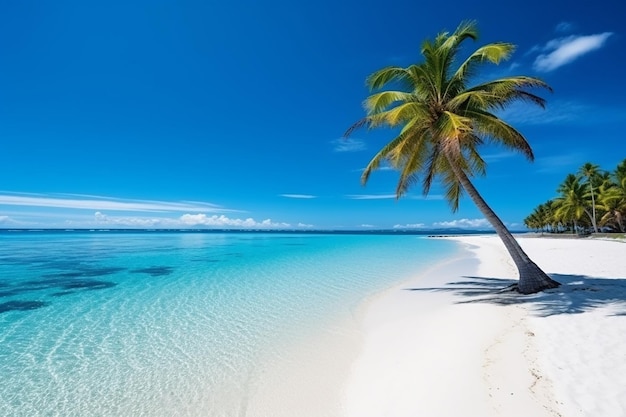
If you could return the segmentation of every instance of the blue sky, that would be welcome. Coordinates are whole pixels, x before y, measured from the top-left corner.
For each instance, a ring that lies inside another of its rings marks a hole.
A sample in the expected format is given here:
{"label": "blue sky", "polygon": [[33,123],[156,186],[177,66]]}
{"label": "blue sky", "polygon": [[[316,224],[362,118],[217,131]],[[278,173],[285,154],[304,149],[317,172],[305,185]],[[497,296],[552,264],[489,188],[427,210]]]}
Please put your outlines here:
{"label": "blue sky", "polygon": [[308,2],[278,1],[38,1],[2,1],[0,19],[0,228],[84,227],[365,229],[382,228],[483,227],[487,224],[468,198],[462,200],[459,212],[452,214],[437,187],[425,198],[417,187],[398,202],[393,195],[398,174],[391,170],[376,171],[365,188],[358,181],[363,168],[393,131],[358,131],[347,141],[341,138],[346,129],[365,114],[361,105],[368,93],[363,82],[368,74],[387,65],[408,65],[419,60],[419,43],[443,30],[454,30],[461,20],[477,19],[482,37],[471,47],[502,40],[519,46],[511,61],[483,68],[482,76],[491,78],[518,74],[538,76],[553,86],[554,93],[539,92],[549,101],[547,110],[517,105],[501,115],[525,135],[536,153],[534,164],[501,148],[485,147],[482,152],[489,164],[487,176],[476,181],[478,189],[507,225],[516,230],[534,207],[552,197],[563,178],[588,160],[610,170],[626,157],[626,140],[622,126],[626,118],[626,45],[624,20],[626,6],[620,0],[580,4],[562,1],[476,2],[449,1],[444,10],[439,2],[349,0]]}

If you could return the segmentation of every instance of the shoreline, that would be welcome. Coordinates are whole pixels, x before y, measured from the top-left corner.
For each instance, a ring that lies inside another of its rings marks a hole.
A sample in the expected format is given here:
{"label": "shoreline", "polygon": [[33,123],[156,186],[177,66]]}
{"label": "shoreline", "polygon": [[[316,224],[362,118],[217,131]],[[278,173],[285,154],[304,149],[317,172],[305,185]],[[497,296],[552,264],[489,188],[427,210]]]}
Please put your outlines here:
{"label": "shoreline", "polygon": [[[449,236],[439,238],[455,240],[463,249],[462,255],[438,265],[366,302],[360,322],[363,339],[360,354],[355,358],[344,391],[344,415],[348,417],[389,416],[463,416],[467,417],[512,416],[622,416],[626,411],[626,361],[620,343],[626,335],[626,248],[617,241],[594,239],[543,239],[532,236],[516,237],[524,249],[537,264],[563,284],[561,288],[528,296],[495,292],[517,279],[517,272],[501,241],[495,236]],[[602,345],[589,344],[589,335],[599,337],[594,328],[603,329]],[[569,311],[567,305],[577,305],[579,311]],[[613,300],[605,290],[618,294]]]}

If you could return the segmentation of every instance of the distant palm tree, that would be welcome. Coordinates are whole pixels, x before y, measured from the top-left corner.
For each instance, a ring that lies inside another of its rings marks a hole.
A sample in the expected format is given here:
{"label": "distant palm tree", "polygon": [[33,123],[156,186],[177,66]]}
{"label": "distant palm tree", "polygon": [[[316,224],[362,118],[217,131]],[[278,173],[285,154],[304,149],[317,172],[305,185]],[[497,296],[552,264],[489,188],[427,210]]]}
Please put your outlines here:
{"label": "distant palm tree", "polygon": [[599,203],[599,207],[606,211],[600,220],[600,225],[613,225],[622,232],[626,231],[626,227],[624,223],[624,217],[626,217],[626,159],[618,165],[614,172],[610,174],[609,178],[604,180],[602,184],[599,188],[598,199]]}
{"label": "distant palm tree", "polygon": [[592,214],[591,219],[594,232],[598,232],[596,216],[596,207],[594,191],[595,185],[594,183],[597,182],[597,177],[600,175],[599,166],[588,162],[583,165],[579,170],[579,176],[586,178],[590,193],[592,204]]}
{"label": "distant palm tree", "polygon": [[543,232],[552,227],[554,221],[554,217],[552,211],[553,202],[551,201],[546,202],[546,203],[538,205],[533,211],[530,216],[524,219],[524,224],[529,228],[534,230]]}
{"label": "distant palm tree", "polygon": [[523,154],[529,159],[533,159],[532,149],[522,134],[493,113],[516,101],[524,101],[544,107],[545,100],[527,91],[530,87],[551,88],[541,80],[525,76],[508,77],[469,86],[470,78],[481,64],[486,62],[497,63],[510,57],[516,46],[508,43],[492,43],[479,48],[453,70],[462,42],[468,39],[476,40],[478,36],[475,22],[463,22],[453,34],[441,33],[433,41],[427,40],[422,45],[423,62],[406,67],[386,67],[368,76],[367,83],[372,90],[379,90],[388,85],[400,89],[376,92],[365,100],[366,117],[349,128],[344,136],[349,136],[355,129],[366,126],[372,128],[384,126],[401,128],[399,134],[380,150],[368,164],[362,175],[362,183],[366,183],[372,171],[378,169],[384,160],[401,172],[395,193],[399,199],[421,177],[423,193],[428,194],[435,179],[440,179],[445,189],[447,199],[453,211],[458,210],[459,199],[464,190],[493,226],[516,264],[519,274],[517,291],[527,294],[559,286],[557,282],[548,277],[526,254],[493,210],[489,207],[470,180],[474,175],[484,175],[486,165],[478,151],[479,145],[488,142],[496,143]]}
{"label": "distant palm tree", "polygon": [[604,215],[600,218],[600,224],[603,226],[613,226],[621,232],[625,232],[624,219],[623,213],[626,212],[626,190],[613,184],[605,183],[599,187],[598,206],[605,211]]}
{"label": "distant palm tree", "polygon": [[617,167],[613,173],[614,178],[617,185],[624,189],[626,189],[626,159],[620,163]]}
{"label": "distant palm tree", "polygon": [[554,199],[555,213],[557,217],[567,222],[571,221],[574,225],[574,232],[578,227],[578,223],[583,215],[587,214],[592,221],[591,213],[589,211],[585,188],[580,182],[579,178],[573,174],[569,174],[564,181],[558,188],[560,196]]}

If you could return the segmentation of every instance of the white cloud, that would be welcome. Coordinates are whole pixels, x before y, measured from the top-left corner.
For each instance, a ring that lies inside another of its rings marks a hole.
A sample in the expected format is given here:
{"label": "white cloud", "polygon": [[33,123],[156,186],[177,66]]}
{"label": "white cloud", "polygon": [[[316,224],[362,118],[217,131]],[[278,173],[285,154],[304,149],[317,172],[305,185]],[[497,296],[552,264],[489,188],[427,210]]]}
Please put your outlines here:
{"label": "white cloud", "polygon": [[560,22],[560,23],[556,25],[555,30],[557,32],[568,32],[573,30],[574,28],[574,24],[570,22],[567,22],[563,21],[565,22]]}
{"label": "white cloud", "polygon": [[335,152],[354,152],[361,151],[366,149],[365,143],[359,139],[351,138],[340,138],[330,142],[333,144]]}
{"label": "white cloud", "polygon": [[[395,171],[396,169],[384,162],[374,171]],[[356,169],[351,172],[364,172],[365,170],[365,168],[359,168],[361,169]]]}
{"label": "white cloud", "polygon": [[100,212],[96,212],[94,215],[95,222],[99,225],[116,226],[139,228],[147,228],[162,227],[164,228],[177,226],[177,222],[167,218],[156,218],[134,217],[125,217],[109,216]]}
{"label": "white cloud", "polygon": [[311,224],[299,223],[298,222],[297,227],[302,228],[312,228],[315,226]]}
{"label": "white cloud", "polygon": [[77,209],[124,211],[151,212],[180,212],[187,211],[210,212],[221,212],[230,211],[213,204],[207,203],[171,202],[162,201],[118,199],[105,197],[82,196],[86,198],[69,198],[59,197],[52,195],[43,195],[5,194],[0,196],[0,205],[62,208]]}
{"label": "white cloud", "polygon": [[367,228],[373,228],[376,226],[369,224],[361,224],[360,227]]}
{"label": "white cloud", "polygon": [[585,54],[602,47],[606,41],[612,34],[611,32],[605,32],[600,34],[581,36],[574,35],[549,41],[544,47],[538,48],[542,51],[547,53],[537,56],[533,65],[535,70],[543,72],[548,72],[556,69],[575,60]]}
{"label": "white cloud", "polygon": [[255,221],[253,218],[241,219],[235,219],[229,218],[223,215],[216,215],[208,216],[202,212],[198,214],[185,214],[180,217],[180,221],[185,225],[190,226],[203,226],[226,227],[251,228],[287,228],[292,226],[287,223],[276,223],[271,221],[271,219],[267,219],[260,222]]}
{"label": "white cloud", "polygon": [[20,226],[25,226],[29,224],[26,222],[16,220],[6,215],[0,215],[0,225],[9,226],[19,227]]}
{"label": "white cloud", "polygon": [[[366,194],[362,195],[346,195],[345,197],[349,199],[356,200],[372,200],[391,199],[395,199],[397,198],[396,194]],[[440,194],[430,194],[426,196],[420,195],[405,195],[399,198],[405,200],[429,200],[427,201],[436,200],[441,200],[445,199],[445,196]]]}
{"label": "white cloud", "polygon": [[316,196],[304,194],[280,194],[281,197],[296,199],[312,199],[317,198]]}
{"label": "white cloud", "polygon": [[412,196],[406,197],[413,200],[426,200],[430,201],[435,200],[444,200],[445,196],[441,194],[429,194],[426,196],[422,195]]}
{"label": "white cloud", "polygon": [[395,229],[420,229],[428,227],[424,224],[422,223],[415,223],[413,224],[407,224],[403,225],[397,224],[392,227]]}
{"label": "white cloud", "polygon": [[517,62],[512,62],[509,66],[508,70],[511,71],[515,70],[516,69],[522,65]]}
{"label": "white cloud", "polygon": [[[98,211],[94,215],[95,223],[100,226],[115,227],[144,228],[177,228],[200,227],[231,228],[257,228],[278,229],[291,228],[291,224],[275,222],[268,219],[261,221],[257,221],[252,218],[241,219],[237,218],[230,218],[224,215],[214,215],[208,216],[204,213],[190,214],[184,214],[178,218],[155,217],[111,216]],[[304,228],[309,228],[313,226],[299,223],[297,227]]]}
{"label": "white cloud", "polygon": [[396,194],[380,194],[376,195],[349,195],[345,196],[349,199],[358,200],[369,200],[390,199],[394,199],[396,198]]}
{"label": "white cloud", "polygon": [[491,154],[486,154],[482,156],[483,160],[486,162],[492,162],[490,163],[501,161],[501,160],[510,158],[517,155],[516,153],[510,152],[501,152],[497,153]]}
{"label": "white cloud", "polygon": [[475,229],[492,228],[489,222],[485,219],[470,219],[464,218],[458,220],[438,222],[433,223],[433,227],[450,228],[466,228]]}

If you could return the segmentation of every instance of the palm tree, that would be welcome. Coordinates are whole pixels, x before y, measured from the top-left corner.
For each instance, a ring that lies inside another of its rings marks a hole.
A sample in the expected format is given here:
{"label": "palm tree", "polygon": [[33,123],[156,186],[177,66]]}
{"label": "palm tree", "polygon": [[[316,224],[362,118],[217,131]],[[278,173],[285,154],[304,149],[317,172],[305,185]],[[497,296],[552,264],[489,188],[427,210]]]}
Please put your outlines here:
{"label": "palm tree", "polygon": [[621,232],[625,232],[626,230],[624,226],[623,214],[626,209],[626,190],[613,184],[605,183],[599,187],[598,202],[598,206],[604,210],[605,212],[600,219],[600,224],[603,226],[613,226]]}
{"label": "palm tree", "polygon": [[592,216],[591,218],[594,231],[596,234],[598,231],[596,217],[596,208],[594,192],[594,186],[600,173],[599,166],[588,162],[583,165],[579,170],[579,175],[587,179],[587,184],[589,188],[592,202]]}
{"label": "palm tree", "polygon": [[538,205],[529,216],[524,219],[524,224],[530,229],[532,229],[538,232],[541,231],[542,233],[546,231],[552,227],[556,222],[556,218],[553,212],[554,203],[551,199],[545,203]]}
{"label": "palm tree", "polygon": [[603,183],[599,188],[599,192],[598,197],[599,207],[605,210],[605,214],[600,218],[600,224],[604,226],[607,225],[613,225],[622,232],[626,231],[624,223],[624,217],[626,217],[626,159],[619,164],[614,172],[610,174],[609,179],[605,179]]}
{"label": "palm tree", "polygon": [[583,215],[587,214],[593,223],[592,216],[588,209],[588,203],[586,196],[585,188],[580,182],[579,178],[573,174],[569,174],[557,190],[561,195],[554,200],[556,209],[555,213],[557,217],[567,222],[572,221],[574,226],[574,232],[578,227],[578,223]]}
{"label": "palm tree", "polygon": [[626,159],[620,163],[617,167],[613,173],[613,176],[618,186],[626,190]]}
{"label": "palm tree", "polygon": [[510,57],[516,46],[508,43],[493,43],[480,47],[454,70],[452,69],[463,42],[468,39],[476,40],[478,36],[475,22],[463,22],[453,34],[441,33],[433,41],[427,40],[422,45],[423,62],[406,67],[386,67],[370,75],[366,81],[371,90],[380,90],[389,84],[400,87],[399,91],[387,90],[372,94],[365,101],[367,116],[348,129],[345,136],[349,136],[354,130],[365,126],[372,128],[384,126],[401,128],[398,135],[380,150],[368,164],[361,177],[362,183],[366,183],[372,171],[377,169],[384,160],[401,173],[395,193],[398,199],[421,177],[423,193],[428,193],[435,179],[441,180],[453,212],[458,210],[459,199],[465,191],[495,229],[517,266],[519,278],[516,288],[520,293],[527,294],[559,286],[557,282],[548,277],[525,253],[504,224],[482,198],[470,179],[476,175],[484,175],[486,165],[477,148],[485,142],[497,143],[533,159],[532,149],[522,134],[493,113],[516,101],[525,101],[543,106],[545,100],[529,92],[528,87],[551,88],[542,81],[533,77],[517,76],[488,81],[469,88],[468,83],[479,65],[486,62],[497,63]]}

